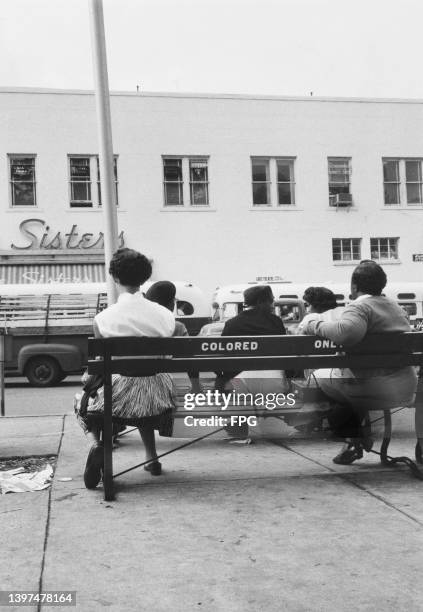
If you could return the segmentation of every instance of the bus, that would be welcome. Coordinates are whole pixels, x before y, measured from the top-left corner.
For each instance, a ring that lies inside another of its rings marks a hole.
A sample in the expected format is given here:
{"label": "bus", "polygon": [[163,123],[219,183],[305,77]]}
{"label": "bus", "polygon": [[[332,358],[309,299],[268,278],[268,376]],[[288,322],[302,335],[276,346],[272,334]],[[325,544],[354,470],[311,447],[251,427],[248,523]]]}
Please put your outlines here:
{"label": "bus", "polygon": [[[352,301],[349,283],[335,283],[326,281],[318,282],[304,282],[300,283],[288,282],[271,282],[250,282],[225,286],[216,289],[212,297],[212,301],[215,317],[217,312],[227,314],[228,309],[236,311],[236,304],[243,303],[243,292],[250,286],[268,284],[272,289],[275,300],[292,299],[302,299],[305,289],[311,286],[323,286],[333,291],[339,306],[345,306]],[[412,327],[419,330],[423,324],[423,283],[417,282],[388,282],[382,294],[394,300],[404,309],[408,316]]]}

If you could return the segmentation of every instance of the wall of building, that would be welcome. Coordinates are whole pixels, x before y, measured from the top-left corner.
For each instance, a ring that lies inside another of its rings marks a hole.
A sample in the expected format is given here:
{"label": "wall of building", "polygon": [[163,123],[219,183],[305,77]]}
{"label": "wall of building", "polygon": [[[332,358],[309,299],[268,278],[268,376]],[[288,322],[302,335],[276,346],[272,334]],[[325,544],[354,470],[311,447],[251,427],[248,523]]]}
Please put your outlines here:
{"label": "wall of building", "polygon": [[[118,157],[119,201],[119,229],[124,231],[126,245],[141,250],[154,259],[156,278],[187,279],[197,284],[210,294],[215,286],[275,275],[295,281],[342,281],[349,277],[354,263],[332,261],[332,238],[362,238],[362,258],[370,257],[369,237],[399,237],[399,260],[388,264],[385,269],[392,280],[421,280],[423,263],[412,262],[412,254],[423,253],[423,206],[397,208],[384,206],[382,157],[423,157],[423,107],[420,101],[393,101],[259,98],[228,96],[144,94],[113,94],[111,100],[114,149]],[[76,223],[80,235],[86,231],[97,235],[102,225],[101,210],[69,208],[68,154],[94,154],[98,152],[94,96],[88,92],[5,91],[0,92],[0,221],[0,251],[8,251],[12,245],[27,245],[18,225],[27,218],[41,219],[49,226],[52,236],[59,230],[64,234]],[[170,210],[163,207],[163,155],[208,156],[210,207],[194,209]],[[296,205],[289,208],[252,208],[251,156],[295,157]],[[36,154],[37,207],[17,209],[10,208],[8,165],[8,154]],[[328,157],[352,157],[351,190],[355,205],[344,209],[328,206]]]}

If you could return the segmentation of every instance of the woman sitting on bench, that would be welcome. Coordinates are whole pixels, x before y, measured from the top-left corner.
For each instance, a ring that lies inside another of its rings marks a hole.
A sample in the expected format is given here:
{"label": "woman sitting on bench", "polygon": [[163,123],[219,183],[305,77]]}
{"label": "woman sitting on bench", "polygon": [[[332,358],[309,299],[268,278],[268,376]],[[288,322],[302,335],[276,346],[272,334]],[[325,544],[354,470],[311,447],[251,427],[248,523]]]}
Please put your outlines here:
{"label": "woman sitting on bench", "polygon": [[[368,410],[381,410],[413,405],[417,384],[417,377],[413,366],[390,368],[332,369],[328,378],[319,380],[319,386],[330,397],[343,406],[345,413],[345,419],[349,429],[346,444],[342,450],[332,461],[339,464],[348,464],[363,457],[363,450],[370,451],[373,443],[369,436],[363,436],[361,425],[364,412]],[[410,328],[405,312],[396,302],[382,295],[382,291],[387,281],[386,275],[381,266],[372,261],[365,261],[356,267],[351,277],[351,293],[354,300],[341,313],[338,320],[330,321],[325,320],[325,315],[310,314],[303,333],[321,336],[346,347],[355,345],[371,334],[409,332]],[[418,437],[422,435],[423,423],[419,423],[423,416],[416,413],[416,430]],[[418,439],[421,444],[423,439]]]}
{"label": "woman sitting on bench", "polygon": [[[118,301],[101,312],[94,318],[94,333],[95,337],[134,336],[169,337],[174,333],[175,321],[173,314],[166,308],[145,298],[140,291],[140,286],[150,278],[152,271],[151,263],[145,256],[136,251],[126,248],[117,250],[110,263],[109,272],[118,286],[119,294]],[[173,385],[170,374],[160,373],[153,376],[143,377],[130,377],[114,375],[112,382],[113,416],[122,419],[137,419],[146,454],[146,460],[154,460],[143,468],[155,476],[161,475],[161,465],[157,458],[154,430],[158,425],[160,415],[174,406]],[[100,481],[103,464],[103,446],[100,440],[100,427],[92,417],[96,413],[103,413],[104,407],[103,388],[100,388],[94,402],[88,406],[87,414],[79,419],[84,429],[92,439],[93,445],[89,452],[84,473],[84,483],[87,488],[95,488]]]}

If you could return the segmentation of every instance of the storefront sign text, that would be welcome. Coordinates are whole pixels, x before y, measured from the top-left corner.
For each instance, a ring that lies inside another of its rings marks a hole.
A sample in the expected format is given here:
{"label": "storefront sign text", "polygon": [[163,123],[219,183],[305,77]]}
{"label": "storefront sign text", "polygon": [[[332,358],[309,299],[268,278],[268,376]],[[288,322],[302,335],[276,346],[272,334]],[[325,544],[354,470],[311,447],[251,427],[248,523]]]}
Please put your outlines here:
{"label": "storefront sign text", "polygon": [[[48,250],[53,250],[104,249],[104,235],[101,231],[96,235],[90,232],[79,233],[77,224],[72,225],[70,231],[66,233],[60,231],[54,232],[46,222],[40,219],[34,218],[23,220],[19,225],[19,229],[26,242],[22,245],[11,244],[11,248],[17,250],[43,249]],[[119,248],[124,247],[124,232],[119,233]]]}

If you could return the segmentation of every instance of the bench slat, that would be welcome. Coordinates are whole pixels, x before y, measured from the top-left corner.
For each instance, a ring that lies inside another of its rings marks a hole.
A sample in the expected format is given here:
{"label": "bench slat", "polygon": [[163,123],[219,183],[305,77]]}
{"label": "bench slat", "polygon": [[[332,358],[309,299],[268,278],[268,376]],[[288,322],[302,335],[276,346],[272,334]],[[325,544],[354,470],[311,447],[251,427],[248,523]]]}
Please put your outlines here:
{"label": "bench slat", "polygon": [[[196,355],[203,357],[215,356],[236,355],[258,355],[275,356],[331,354],[341,349],[334,344],[316,336],[256,336],[234,337],[227,336],[214,338],[194,337],[156,338],[134,337],[119,337],[99,339],[89,338],[89,357],[100,356],[110,354],[118,356],[157,355],[172,355],[176,357],[187,357]],[[394,334],[375,334],[355,346],[347,348],[349,353],[374,354],[417,351],[423,351],[423,332],[411,332]]]}
{"label": "bench slat", "polygon": [[107,360],[90,360],[88,364],[88,373],[93,374],[102,373],[106,367],[110,373],[117,373],[127,376],[143,376],[161,372],[183,372],[194,370],[205,372],[212,371],[240,372],[244,370],[300,369],[309,368],[328,368],[333,367],[372,368],[383,367],[388,368],[403,367],[407,365],[423,365],[423,353],[398,354],[387,355],[363,355],[359,354],[337,355],[264,356],[237,357],[171,358],[167,359],[161,358],[124,357]]}

